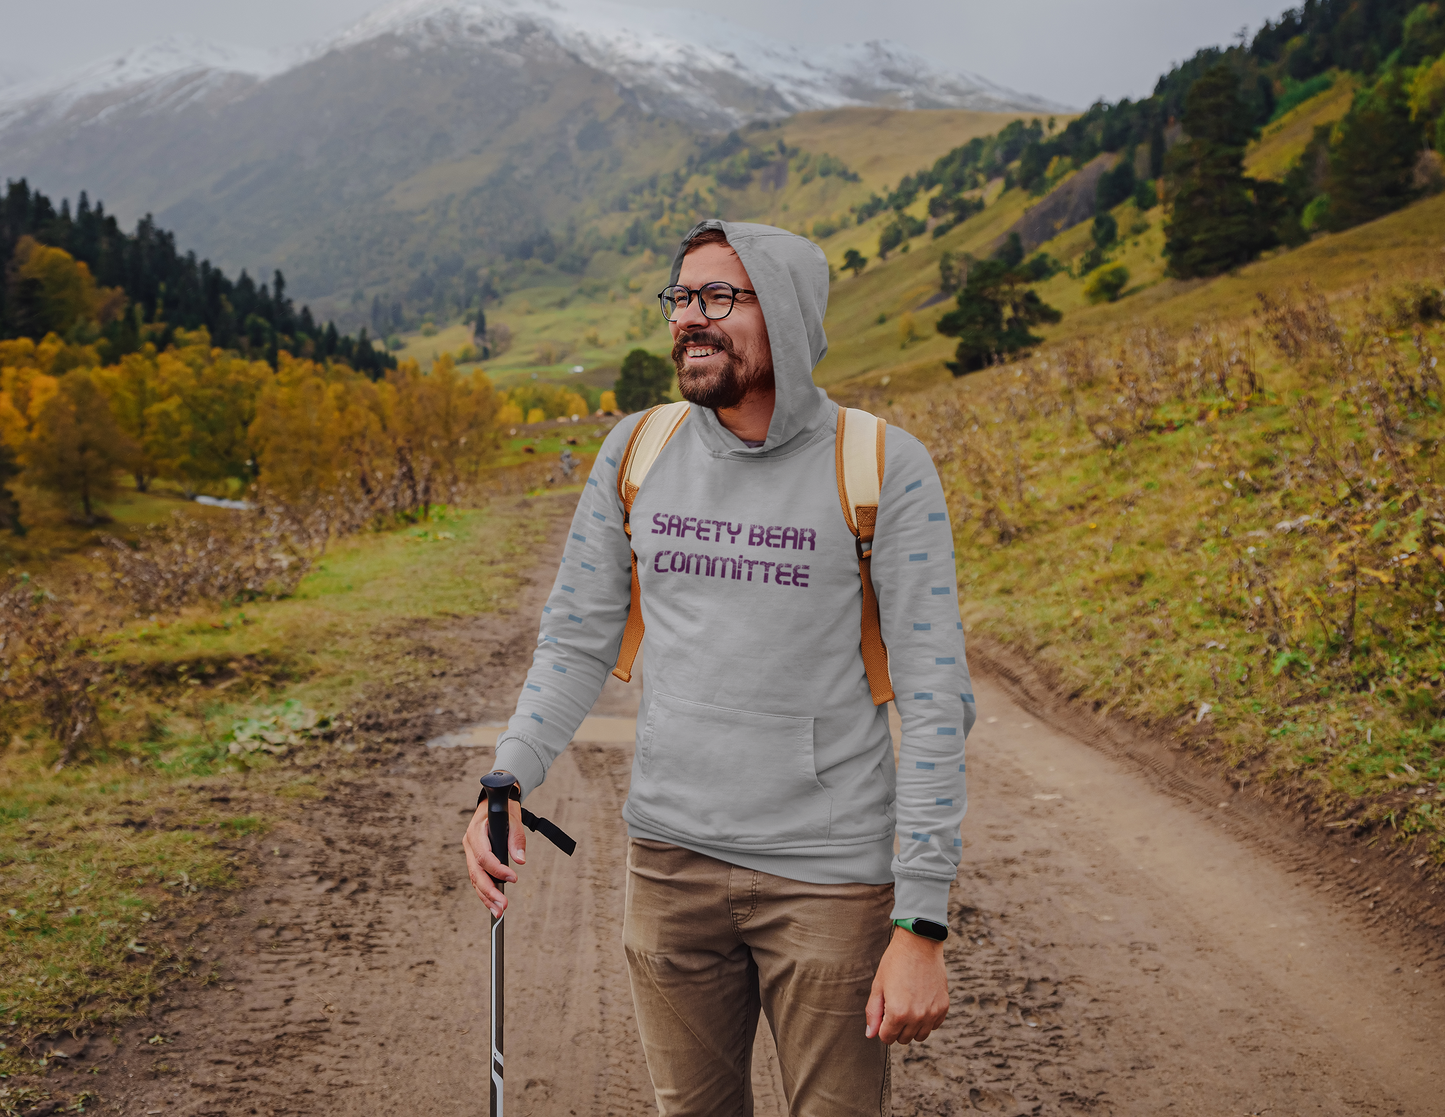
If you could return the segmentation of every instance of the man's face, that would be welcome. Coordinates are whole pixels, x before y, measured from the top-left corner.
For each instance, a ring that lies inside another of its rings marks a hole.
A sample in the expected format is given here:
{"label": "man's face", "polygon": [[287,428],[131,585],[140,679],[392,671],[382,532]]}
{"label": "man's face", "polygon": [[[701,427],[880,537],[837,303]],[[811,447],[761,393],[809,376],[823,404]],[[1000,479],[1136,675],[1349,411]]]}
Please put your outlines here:
{"label": "man's face", "polygon": [[[751,389],[773,387],[773,371],[768,332],[756,295],[739,294],[728,317],[717,320],[706,319],[695,295],[687,307],[680,309],[670,327],[674,342],[672,357],[678,371],[679,388],[684,398],[707,408],[724,409],[735,407]],[[677,283],[694,291],[711,282],[724,281],[740,289],[753,290],[751,280],[734,250],[727,245],[705,244],[690,250],[684,258]]]}

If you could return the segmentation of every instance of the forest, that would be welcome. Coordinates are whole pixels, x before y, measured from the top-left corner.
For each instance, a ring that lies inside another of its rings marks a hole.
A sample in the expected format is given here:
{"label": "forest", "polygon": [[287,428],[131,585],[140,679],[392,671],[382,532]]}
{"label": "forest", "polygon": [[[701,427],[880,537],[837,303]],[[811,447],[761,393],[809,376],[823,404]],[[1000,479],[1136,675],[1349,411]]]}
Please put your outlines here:
{"label": "forest", "polygon": [[134,233],[123,233],[115,217],[81,191],[73,214],[66,198],[57,209],[50,199],[23,180],[7,182],[0,208],[0,338],[39,340],[51,333],[95,348],[98,358],[111,362],[138,350],[147,341],[166,349],[176,330],[204,330],[217,346],[276,365],[281,351],[322,360],[339,360],[374,379],[396,362],[371,344],[364,330],[355,338],[338,332],[333,322],[321,327],[304,305],[298,314],[279,270],[270,284],[256,282],[243,270],[235,281],[192,252],[180,254],[173,234],[156,226],[149,214],[138,221]]}

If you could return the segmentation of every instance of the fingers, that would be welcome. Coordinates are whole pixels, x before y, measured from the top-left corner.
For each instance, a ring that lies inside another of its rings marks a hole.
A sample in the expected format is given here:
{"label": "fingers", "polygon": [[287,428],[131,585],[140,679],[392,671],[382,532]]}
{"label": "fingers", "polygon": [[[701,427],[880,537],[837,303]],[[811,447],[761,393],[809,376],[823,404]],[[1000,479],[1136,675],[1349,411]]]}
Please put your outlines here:
{"label": "fingers", "polygon": [[475,891],[494,917],[499,917],[506,908],[507,900],[495,881],[515,882],[518,878],[514,870],[501,864],[491,852],[486,823],[486,805],[484,802],[473,815],[463,839],[463,846],[468,869],[468,875]]}
{"label": "fingers", "polygon": [[478,854],[469,834],[463,843],[467,862],[469,879],[475,891],[494,917],[500,917],[507,905],[506,898],[484,866],[482,857]]}
{"label": "fingers", "polygon": [[509,824],[508,840],[509,852],[511,859],[519,864],[526,864],[526,834],[522,823],[520,802],[516,800],[509,800],[508,806]]}
{"label": "fingers", "polygon": [[[933,1030],[941,1024],[942,1017],[934,1012],[924,1015],[916,1013],[885,1013],[876,1033],[881,1042],[888,1044],[898,1043],[906,1044],[927,1039]],[[871,1028],[871,1015],[869,1038],[875,1033]],[[870,998],[870,1011],[873,1004]]]}
{"label": "fingers", "polygon": [[875,979],[865,1011],[865,1036],[870,1039],[878,1036],[885,1017],[885,1004],[883,991],[880,983]]}

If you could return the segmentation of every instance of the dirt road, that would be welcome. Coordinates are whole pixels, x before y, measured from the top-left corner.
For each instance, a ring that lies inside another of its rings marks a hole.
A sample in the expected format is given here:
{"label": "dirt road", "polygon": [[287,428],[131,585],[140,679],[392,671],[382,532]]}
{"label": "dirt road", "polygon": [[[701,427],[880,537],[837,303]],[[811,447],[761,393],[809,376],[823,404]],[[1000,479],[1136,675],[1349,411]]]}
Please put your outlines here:
{"label": "dirt road", "polygon": [[[948,949],[954,1011],[931,1041],[895,1052],[895,1114],[1281,1114],[1445,1114],[1445,952],[1372,920],[1375,880],[1346,858],[1321,862],[1263,807],[1189,772],[1112,755],[1056,713],[1051,725],[1022,707],[998,679],[977,679],[981,719],[970,742],[971,801]],[[205,989],[177,988],[144,1025],[74,1053],[107,1113],[188,1115],[460,1115],[486,1112],[486,914],[469,891],[457,843],[489,750],[415,743],[375,776],[359,778],[266,838],[268,869],[234,914],[201,933],[221,977]],[[609,684],[584,735],[566,753],[531,806],[579,838],[572,860],[534,837],[522,884],[512,890],[508,1035],[509,1114],[639,1116],[652,1110],[620,949],[625,831],[620,819],[632,749],[617,725],[636,714],[636,689]],[[495,665],[484,682],[493,696],[519,688],[544,584],[537,584],[515,616],[473,643]],[[758,1114],[784,1114],[771,1042],[762,1034],[757,1049]]]}

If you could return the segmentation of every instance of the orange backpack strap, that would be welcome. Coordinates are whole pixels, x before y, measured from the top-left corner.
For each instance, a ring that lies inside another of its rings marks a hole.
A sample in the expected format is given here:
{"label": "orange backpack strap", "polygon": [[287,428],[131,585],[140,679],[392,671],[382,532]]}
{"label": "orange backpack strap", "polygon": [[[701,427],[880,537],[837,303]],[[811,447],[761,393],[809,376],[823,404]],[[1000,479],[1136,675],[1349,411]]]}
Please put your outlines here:
{"label": "orange backpack strap", "polygon": [[886,647],[882,639],[879,605],[871,577],[871,558],[885,464],[886,421],[859,409],[839,408],[836,437],[836,470],[840,501],[845,520],[856,541],[863,596],[860,647],[874,704],[881,705],[894,698]]}
{"label": "orange backpack strap", "polygon": [[[630,540],[632,535],[630,521],[632,507],[643,480],[663,448],[687,416],[691,407],[686,400],[654,407],[647,412],[633,430],[618,470],[618,492],[624,509],[623,526]],[[644,635],[644,623],[641,608],[637,557],[634,550],[631,555],[631,583],[629,611],[619,651],[618,662],[611,673],[624,682],[630,682],[632,669]]]}

